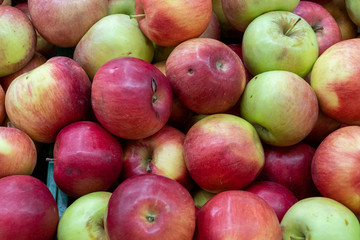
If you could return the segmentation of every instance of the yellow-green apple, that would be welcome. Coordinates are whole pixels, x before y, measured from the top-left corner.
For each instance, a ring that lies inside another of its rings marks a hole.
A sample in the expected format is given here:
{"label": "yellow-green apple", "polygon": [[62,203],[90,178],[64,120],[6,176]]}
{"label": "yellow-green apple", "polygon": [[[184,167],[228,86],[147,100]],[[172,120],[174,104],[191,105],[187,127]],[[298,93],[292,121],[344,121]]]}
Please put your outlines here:
{"label": "yellow-green apple", "polygon": [[311,197],[299,201],[292,206],[286,213],[281,221],[282,233],[282,239],[285,240],[304,239],[310,240],[337,240],[341,239],[352,240],[360,240],[360,225],[358,220],[353,212],[342,204],[332,199],[323,197]]}
{"label": "yellow-green apple", "polygon": [[124,179],[137,175],[146,174],[158,174],[173,179],[181,184],[189,190],[193,187],[193,182],[187,170],[184,159],[184,150],[183,145],[185,137],[185,134],[179,130],[166,124],[164,127],[154,134],[146,138],[136,140],[128,141],[124,144],[123,165],[121,177]]}
{"label": "yellow-green apple", "polygon": [[30,61],[33,56],[35,52],[36,42],[36,35],[35,30],[31,22],[28,18],[25,13],[18,9],[12,6],[0,5],[0,29],[2,29],[0,33],[0,77],[2,77],[13,73],[17,71]]}
{"label": "yellow-green apple", "polygon": [[284,70],[296,73],[301,77],[305,77],[310,71],[319,54],[319,49],[316,34],[310,25],[301,17],[291,12],[285,11],[272,11],[259,16],[250,23],[244,33],[242,43],[244,63],[249,72],[254,76],[263,72],[273,70]]}
{"label": "yellow-green apple", "polygon": [[115,14],[121,14],[134,15],[135,13],[135,0],[108,0],[108,15]]}
{"label": "yellow-green apple", "polygon": [[325,197],[331,198],[340,202],[352,210],[355,214],[360,215],[360,192],[357,185],[360,175],[357,170],[360,164],[358,160],[359,159],[360,127],[358,126],[346,126],[338,129],[328,135],[319,145],[316,150],[313,158],[311,171],[313,180],[320,193]]}
{"label": "yellow-green apple", "polygon": [[104,220],[106,208],[108,204],[109,200],[111,196],[111,192],[101,191],[97,191],[85,195],[74,200],[66,209],[60,219],[57,229],[57,240],[71,240],[75,239],[80,240],[87,240],[91,239],[104,240],[108,240],[105,232],[104,225]]}
{"label": "yellow-green apple", "polygon": [[166,75],[171,84],[174,94],[177,95],[187,108],[199,114],[208,114],[224,112],[234,106],[239,99],[244,90],[246,79],[244,66],[239,56],[225,44],[218,40],[207,38],[194,38],[181,43],[170,54],[166,61]]}
{"label": "yellow-green apple", "polygon": [[[263,14],[272,11],[291,11],[295,9],[299,2],[299,0],[290,0],[286,1],[278,0],[265,1],[249,0],[221,0],[222,6],[223,11],[225,16],[232,26],[236,29],[243,32],[254,19]],[[265,26],[261,29],[265,30]]]}
{"label": "yellow-green apple", "polygon": [[108,61],[118,57],[128,56],[142,59],[151,63],[154,53],[154,48],[151,42],[141,31],[135,19],[131,19],[127,14],[112,14],[103,18],[94,24],[86,33],[78,43],[74,51],[73,59],[79,63],[84,69],[92,79],[99,68]]}
{"label": "yellow-green apple", "polygon": [[[324,4],[329,2],[333,0],[309,0],[309,1],[320,4]],[[306,1],[304,0],[300,0],[300,2],[302,1]]]}
{"label": "yellow-green apple", "polygon": [[333,45],[322,54],[315,63],[311,74],[310,83],[315,92],[318,99],[319,105],[323,113],[339,122],[349,124],[360,124],[360,97],[358,93],[360,90],[360,83],[358,80],[360,76],[360,66],[357,64],[360,59],[360,38],[354,38],[352,39],[344,40]]}
{"label": "yellow-green apple", "polygon": [[212,114],[203,118],[194,124],[185,135],[184,146],[185,162],[188,170],[192,178],[199,187],[210,192],[216,193],[227,190],[241,189],[247,186],[258,176],[264,165],[264,154],[262,145],[258,135],[254,127],[249,123],[240,117],[229,114]]}
{"label": "yellow-green apple", "polygon": [[196,188],[192,189],[191,194],[193,198],[195,206],[197,209],[198,210],[208,201],[214,196],[218,193],[212,193],[200,188],[196,186],[194,187]]}
{"label": "yellow-green apple", "polygon": [[1,164],[0,173],[0,178],[12,175],[31,175],[35,168],[37,161],[37,150],[33,141],[26,133],[18,129],[12,127],[8,127],[0,126],[0,160]]}
{"label": "yellow-green apple", "polygon": [[175,46],[186,40],[200,36],[205,30],[209,24],[212,12],[212,1],[210,0],[184,1],[178,0],[135,0],[135,16],[143,33],[153,42],[161,46]]}
{"label": "yellow-green apple", "polygon": [[268,144],[278,146],[289,146],[297,143],[303,140],[310,132],[313,128],[318,117],[318,102],[315,92],[307,82],[296,74],[288,71],[275,70],[261,73],[257,75],[249,81],[242,96],[240,104],[241,116],[255,127],[262,141]]}
{"label": "yellow-green apple", "polygon": [[220,25],[219,21],[215,13],[213,11],[212,13],[209,24],[208,25],[204,32],[198,37],[203,38],[214,38],[212,39],[220,40],[221,36],[221,32]]}
{"label": "yellow-green apple", "polygon": [[319,56],[328,48],[334,44],[342,40],[341,32],[339,27],[333,16],[321,5],[317,3],[309,1],[300,1],[297,7],[292,11],[301,17],[309,23],[313,29],[316,35],[318,41],[319,51]]}
{"label": "yellow-green apple", "polygon": [[195,208],[193,200],[189,192],[179,183],[169,178],[153,174],[146,174],[132,177],[122,182],[114,191],[109,201],[105,215],[105,230],[108,235],[109,239],[127,239],[138,240],[142,239],[155,240],[192,240],[195,228]]}
{"label": "yellow-green apple", "polygon": [[345,0],[345,4],[348,15],[352,21],[353,22],[358,26],[360,26],[360,2],[356,0]]}
{"label": "yellow-green apple", "polygon": [[334,18],[338,24],[340,28],[342,36],[342,40],[345,40],[350,39],[356,37],[358,28],[356,24],[351,20],[347,12],[345,4],[345,0],[331,0],[323,5]]}
{"label": "yellow-green apple", "polygon": [[22,240],[51,240],[55,238],[59,217],[58,210],[55,199],[45,184],[40,180],[32,176],[24,175],[12,175],[0,179],[0,224],[1,228],[0,233],[0,239],[5,240],[11,240],[15,239]]}
{"label": "yellow-green apple", "polygon": [[312,179],[311,170],[312,159],[315,152],[315,148],[307,144],[301,142],[301,143],[286,147],[277,147],[264,144],[265,164],[263,169],[259,176],[258,180],[272,181],[283,185],[293,192],[297,199],[302,199],[313,196],[319,195]]}
{"label": "yellow-green apple", "polygon": [[306,137],[303,141],[308,144],[316,148],[321,142],[324,138],[332,132],[337,129],[341,126],[341,123],[333,119],[326,115],[320,110],[318,116],[318,118],[315,124],[315,125],[311,131]]}
{"label": "yellow-green apple", "polygon": [[5,92],[0,82],[0,126],[2,122],[4,122],[6,116],[5,105]]}
{"label": "yellow-green apple", "polygon": [[28,0],[28,5],[30,16],[35,27],[40,34],[42,36],[48,41],[53,44],[60,47],[74,47],[93,24],[94,24],[99,20],[107,15],[108,5],[108,0],[80,0],[74,1],[68,0],[62,1],[50,0],[52,1],[44,0]]}
{"label": "yellow-green apple", "polygon": [[6,92],[9,86],[13,80],[24,73],[28,72],[41,65],[45,63],[47,60],[43,55],[37,52],[36,51],[34,55],[31,59],[27,64],[17,71],[13,73],[0,78],[0,83],[4,91]]}
{"label": "yellow-green apple", "polygon": [[118,137],[126,139],[139,139],[148,137],[154,134],[162,128],[166,123],[170,116],[172,108],[172,91],[170,83],[164,74],[157,68],[150,63],[135,57],[120,57],[106,62],[97,72],[92,82],[91,97],[93,111],[97,119],[101,124],[106,129]]}
{"label": "yellow-green apple", "polygon": [[298,201],[293,192],[283,185],[279,183],[271,181],[255,181],[249,186],[243,190],[254,193],[266,201],[274,210],[276,214],[279,221],[280,222],[287,211],[290,207]]}
{"label": "yellow-green apple", "polygon": [[120,175],[123,162],[123,153],[122,146],[119,140],[107,131],[98,123],[89,121],[79,121],[70,124],[61,129],[56,138],[53,151],[54,153],[54,180],[60,190],[72,197],[79,197],[91,192],[102,191],[107,191],[116,181]]}
{"label": "yellow-green apple", "polygon": [[12,123],[19,129],[24,131],[33,139],[38,142],[49,143],[54,141],[58,131],[69,123],[81,120],[86,119],[91,109],[91,82],[83,69],[71,58],[58,56],[51,58],[45,63],[28,72],[17,77],[10,85],[7,90],[5,97],[5,107],[7,115]]}
{"label": "yellow-green apple", "polygon": [[231,190],[219,193],[218,193],[203,205],[198,214],[196,221],[196,230],[194,240],[215,239],[230,239],[234,240],[251,239],[281,240],[281,230],[279,221],[274,210],[265,200],[253,193],[241,190]]}

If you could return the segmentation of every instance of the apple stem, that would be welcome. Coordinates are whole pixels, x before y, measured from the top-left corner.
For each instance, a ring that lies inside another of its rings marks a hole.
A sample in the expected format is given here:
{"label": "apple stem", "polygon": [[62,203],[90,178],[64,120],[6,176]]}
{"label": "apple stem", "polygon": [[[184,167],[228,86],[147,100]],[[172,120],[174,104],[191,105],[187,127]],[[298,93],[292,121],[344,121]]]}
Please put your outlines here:
{"label": "apple stem", "polygon": [[145,17],[145,14],[135,14],[137,15],[133,14],[135,15],[130,15],[130,19],[142,17]]}
{"label": "apple stem", "polygon": [[297,21],[286,31],[285,35],[288,36],[290,33],[302,18],[300,16]]}
{"label": "apple stem", "polygon": [[7,127],[10,128],[11,127],[12,128],[16,128],[16,126],[11,122],[7,122]]}
{"label": "apple stem", "polygon": [[48,162],[57,160],[54,158],[46,158],[47,163]]}
{"label": "apple stem", "polygon": [[315,25],[313,28],[314,32],[316,32],[320,30],[324,30],[323,26],[321,26]]}

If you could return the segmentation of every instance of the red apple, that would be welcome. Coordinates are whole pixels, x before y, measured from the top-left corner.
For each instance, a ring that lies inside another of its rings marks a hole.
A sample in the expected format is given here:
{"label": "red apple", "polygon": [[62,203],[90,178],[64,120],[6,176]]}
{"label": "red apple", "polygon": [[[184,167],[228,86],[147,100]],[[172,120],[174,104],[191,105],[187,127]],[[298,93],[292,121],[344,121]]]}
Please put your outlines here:
{"label": "red apple", "polygon": [[47,60],[43,55],[37,52],[36,51],[32,59],[23,67],[17,71],[4,77],[0,78],[0,83],[3,88],[4,91],[6,92],[11,82],[17,77],[26,72],[28,72],[33,69],[45,63]]}
{"label": "red apple", "polygon": [[329,197],[343,204],[352,210],[356,215],[360,215],[360,192],[358,186],[360,175],[358,170],[360,166],[359,158],[360,156],[360,126],[347,126],[338,129],[328,135],[320,144],[316,150],[313,158],[312,169],[311,169],[313,180],[320,193],[325,197]]}
{"label": "red apple", "polygon": [[36,42],[36,37],[35,30],[31,22],[25,14],[20,10],[14,7],[5,5],[0,5],[0,50],[1,54],[0,61],[0,77],[2,77],[13,73],[17,71],[30,61],[33,56],[35,52]]}
{"label": "red apple", "polygon": [[268,145],[264,145],[265,159],[265,165],[259,177],[260,180],[266,180],[279,183],[288,188],[299,200],[305,198],[312,196],[317,195],[317,191],[312,179],[311,172],[311,166],[312,160],[315,150],[312,146],[304,143],[300,143],[286,147],[277,147]]}
{"label": "red apple", "polygon": [[[242,45],[238,43],[231,43],[233,44],[228,44],[228,45],[240,58],[243,63],[244,61],[242,53]],[[244,65],[246,77],[246,83],[248,83],[253,77],[254,76],[250,74],[250,73]]]}
{"label": "red apple", "polygon": [[234,106],[239,99],[245,87],[246,78],[244,66],[238,55],[225,44],[217,40],[208,38],[194,38],[177,45],[166,60],[166,74],[172,86],[174,92],[184,104],[188,108],[196,113],[205,114],[224,112]]}
{"label": "red apple", "polygon": [[315,32],[318,41],[319,49],[319,56],[328,48],[334,44],[342,40],[341,31],[337,23],[332,15],[321,5],[317,3],[309,1],[300,1],[296,8],[293,11],[293,13],[297,14],[308,22],[312,27]]}
{"label": "red apple", "polygon": [[66,1],[31,0],[28,0],[28,6],[30,15],[33,23],[38,32],[48,41],[56,46],[65,47],[74,47],[79,41],[91,26],[99,20],[107,15],[108,0],[88,0]]}
{"label": "red apple", "polygon": [[5,240],[52,240],[56,236],[56,232],[59,219],[58,209],[54,198],[45,184],[38,179],[34,177],[26,175],[12,175],[0,179],[0,224],[1,228],[0,233],[0,239]]}
{"label": "red apple", "polygon": [[183,143],[185,138],[185,134],[179,130],[173,127],[165,125],[165,126],[153,135],[143,139],[128,141],[125,143],[124,150],[122,177],[125,179],[136,175],[147,174],[155,174],[164,176],[173,179],[181,184],[189,190],[192,188],[193,184],[192,180],[187,170],[184,159],[184,154]]}
{"label": "red apple", "polygon": [[123,152],[122,147],[118,139],[113,136],[97,123],[88,121],[80,121],[69,124],[60,131],[56,138],[54,149],[54,180],[60,190],[72,197],[79,197],[92,192],[99,191],[107,191],[115,182],[118,178],[120,174],[122,166],[122,156]]}
{"label": "red apple", "polygon": [[138,15],[137,20],[141,29],[148,38],[155,43],[161,46],[175,46],[184,41],[193,38],[199,37],[205,30],[209,24],[212,12],[212,0],[183,1],[150,0],[135,0],[135,15]]}
{"label": "red apple", "polygon": [[40,66],[16,78],[10,85],[6,93],[5,100],[5,104],[6,112],[10,120],[16,127],[25,132],[33,139],[39,142],[53,142],[60,129],[70,123],[81,120],[86,119],[88,114],[91,109],[90,95],[91,91],[91,82],[83,69],[73,60],[67,57],[53,57]]}
{"label": "red apple", "polygon": [[31,175],[35,168],[37,161],[37,151],[34,143],[30,137],[25,133],[18,129],[10,127],[6,127],[0,126],[0,160],[1,164],[0,173],[0,178],[7,176],[14,175]]}
{"label": "red apple", "polygon": [[151,174],[146,174],[133,177],[126,180],[117,187],[110,198],[105,215],[105,229],[109,239],[154,240],[192,240],[195,228],[195,209],[193,200],[189,192],[179,183],[171,179],[159,175]]}
{"label": "red apple", "polygon": [[132,57],[120,57],[109,61],[102,66],[97,72],[93,80],[92,87],[92,105],[94,113],[99,122],[109,131],[120,138],[129,139],[139,139],[148,137],[154,134],[162,128],[168,120],[171,113],[172,101],[172,93],[171,86],[168,80],[161,71],[151,64],[143,60]]}
{"label": "red apple", "polygon": [[254,127],[242,118],[228,114],[213,114],[205,117],[193,125],[186,134],[184,144],[185,162],[191,176],[199,187],[210,192],[216,193],[227,190],[241,189],[247,186],[257,177],[264,165],[264,154],[262,145]]}
{"label": "red apple", "polygon": [[254,193],[266,201],[274,210],[278,218],[279,222],[280,222],[287,211],[291,206],[297,202],[297,199],[293,193],[288,188],[281,184],[271,181],[256,181],[244,190]]}
{"label": "red apple", "polygon": [[255,194],[250,192],[239,190],[231,190],[223,192],[217,194],[208,201],[199,211],[196,222],[196,230],[194,240],[215,239],[213,240],[228,239],[238,240],[247,239],[256,239],[281,240],[281,231],[280,224],[273,208],[264,200]]}
{"label": "red apple", "polygon": [[220,40],[221,36],[221,32],[220,25],[219,21],[215,13],[213,11],[212,13],[209,24],[208,25],[204,32],[198,37],[203,38],[211,38],[213,39]]}

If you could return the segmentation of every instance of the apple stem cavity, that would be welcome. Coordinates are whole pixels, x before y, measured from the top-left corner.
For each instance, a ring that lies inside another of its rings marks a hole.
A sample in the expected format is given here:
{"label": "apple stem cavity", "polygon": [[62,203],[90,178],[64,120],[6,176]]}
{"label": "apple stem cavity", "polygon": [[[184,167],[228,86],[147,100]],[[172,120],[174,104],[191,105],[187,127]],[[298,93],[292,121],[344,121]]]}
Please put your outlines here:
{"label": "apple stem cavity", "polygon": [[315,32],[324,30],[324,27],[320,25],[316,25],[312,26],[312,27],[314,31]]}
{"label": "apple stem cavity", "polygon": [[145,17],[145,14],[132,14],[134,15],[129,15],[130,17],[130,19],[138,18],[143,17]]}
{"label": "apple stem cavity", "polygon": [[146,218],[147,222],[152,223],[155,221],[155,216],[151,215],[148,215],[144,218]]}
{"label": "apple stem cavity", "polygon": [[[155,81],[152,77],[152,82],[151,82],[153,93],[156,93],[157,89],[157,86]],[[152,101],[153,105],[155,102],[156,104],[157,98],[154,94],[152,97]]]}
{"label": "apple stem cavity", "polygon": [[298,21],[299,23],[302,18],[300,16],[297,21],[285,32],[285,36],[289,36],[291,32],[298,23]]}

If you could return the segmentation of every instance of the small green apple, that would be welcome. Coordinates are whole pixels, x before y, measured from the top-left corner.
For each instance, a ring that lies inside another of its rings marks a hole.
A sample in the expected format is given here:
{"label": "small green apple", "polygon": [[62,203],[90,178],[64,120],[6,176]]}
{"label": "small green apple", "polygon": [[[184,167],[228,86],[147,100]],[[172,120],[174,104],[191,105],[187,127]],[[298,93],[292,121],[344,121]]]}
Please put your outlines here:
{"label": "small green apple", "polygon": [[113,14],[121,14],[134,15],[135,13],[135,0],[109,0],[108,9],[108,15]]}
{"label": "small green apple", "polygon": [[358,26],[360,26],[360,1],[356,0],[345,0],[346,8],[348,14],[351,20]]}

